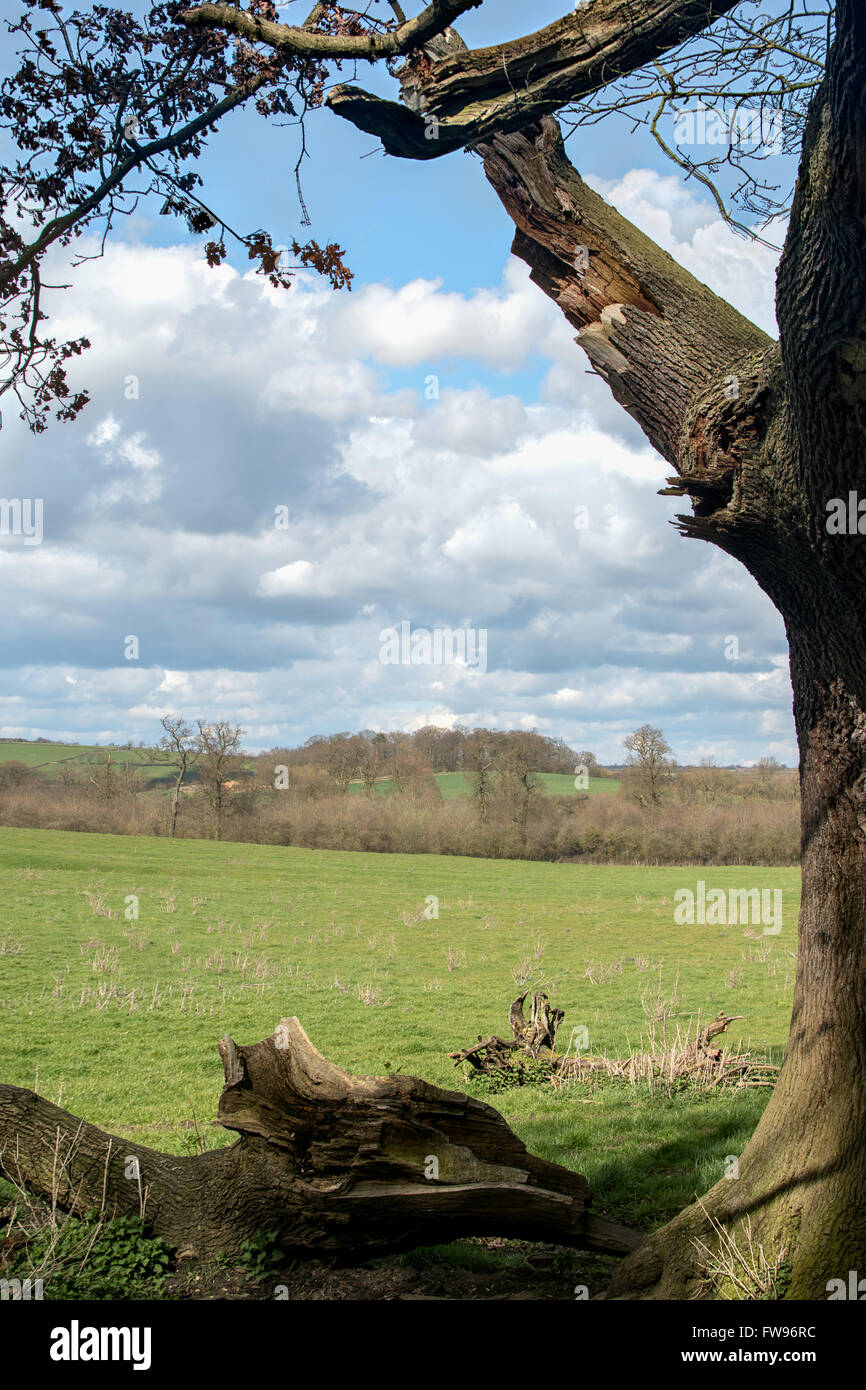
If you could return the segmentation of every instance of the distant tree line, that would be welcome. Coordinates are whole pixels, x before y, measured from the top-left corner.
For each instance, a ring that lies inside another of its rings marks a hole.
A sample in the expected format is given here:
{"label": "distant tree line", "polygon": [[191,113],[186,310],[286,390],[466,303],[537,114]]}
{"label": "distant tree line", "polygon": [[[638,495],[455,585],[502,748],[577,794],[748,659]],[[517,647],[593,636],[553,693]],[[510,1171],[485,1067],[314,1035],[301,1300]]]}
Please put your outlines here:
{"label": "distant tree line", "polygon": [[[164,734],[157,749],[104,747],[97,761],[65,760],[45,772],[13,760],[0,762],[0,824],[253,841],[330,848],[619,862],[790,863],[797,855],[797,775],[768,755],[751,769],[723,768],[707,757],[697,766],[678,767],[662,731],[645,723],[623,740],[628,755],[617,795],[590,795],[589,778],[606,774],[592,754],[533,731],[424,728],[413,733],[342,733],[308,739],[301,747],[251,755],[242,751],[243,728],[166,714],[162,721]],[[445,799],[437,772],[463,774],[462,794]],[[568,773],[562,795],[541,774]]]}
{"label": "distant tree line", "polygon": [[534,731],[499,731],[461,726],[447,727],[428,725],[416,731],[383,732],[370,730],[313,736],[294,749],[273,749],[270,755],[278,755],[289,766],[313,765],[330,767],[335,780],[345,777],[345,784],[356,779],[390,777],[407,760],[420,760],[432,774],[476,771],[490,760],[508,760],[509,751],[519,748],[536,772],[574,774],[578,766],[587,765],[591,776],[604,775],[593,753],[576,752],[561,738],[547,736]]}

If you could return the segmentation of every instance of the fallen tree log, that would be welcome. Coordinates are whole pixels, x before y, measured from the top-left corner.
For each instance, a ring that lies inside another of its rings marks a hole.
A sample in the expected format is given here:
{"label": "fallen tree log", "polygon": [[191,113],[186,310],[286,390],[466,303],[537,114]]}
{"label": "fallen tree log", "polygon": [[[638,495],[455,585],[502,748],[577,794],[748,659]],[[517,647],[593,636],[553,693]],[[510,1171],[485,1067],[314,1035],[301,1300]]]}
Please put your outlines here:
{"label": "fallen tree log", "polygon": [[143,1216],[147,1228],[183,1253],[200,1257],[237,1253],[243,1241],[261,1231],[274,1232],[274,1245],[291,1255],[332,1253],[350,1259],[395,1252],[470,1235],[495,1235],[549,1242],[625,1255],[640,1243],[642,1235],[591,1213],[586,1178],[530,1154],[496,1109],[464,1094],[442,1089],[410,1076],[359,1077],[342,1070],[317,1052],[296,1018],[283,1019],[272,1036],[251,1046],[238,1046],[227,1036],[219,1044],[225,1075],[217,1122],[240,1135],[235,1145],[195,1156],[177,1158],[108,1134],[23,1088],[0,1084],[0,1173],[67,1211]]}

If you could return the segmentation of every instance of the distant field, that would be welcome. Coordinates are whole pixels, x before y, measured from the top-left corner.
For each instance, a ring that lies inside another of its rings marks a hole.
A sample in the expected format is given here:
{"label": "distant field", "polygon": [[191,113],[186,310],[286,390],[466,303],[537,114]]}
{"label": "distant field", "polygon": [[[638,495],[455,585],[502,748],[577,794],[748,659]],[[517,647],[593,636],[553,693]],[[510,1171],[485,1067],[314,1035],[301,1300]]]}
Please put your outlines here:
{"label": "distant field", "polygon": [[[466,775],[462,772],[435,773],[435,778],[445,800],[469,795],[471,791]],[[577,795],[574,776],[567,774],[538,773],[537,775],[547,793],[561,795]],[[614,794],[619,791],[620,783],[618,779],[590,778],[585,794]],[[382,778],[376,785],[375,790],[376,794],[390,794],[394,789],[394,784],[390,779]],[[350,784],[349,791],[353,793],[363,793],[363,785],[359,780]]]}
{"label": "distant field", "polygon": [[131,762],[148,771],[155,769],[166,770],[166,764],[142,761],[146,751],[122,748],[109,750],[103,745],[86,746],[55,744],[39,744],[23,741],[21,742],[0,742],[0,761],[17,761],[29,767],[50,773],[62,765],[86,765],[99,763],[110,750],[113,763]]}
{"label": "distant field", "polygon": [[[412,855],[383,855],[1,828],[0,838],[0,1081],[33,1087],[81,1117],[156,1147],[182,1153],[194,1119],[210,1147],[231,1139],[210,1124],[223,1078],[216,1045],[224,1032],[247,1044],[270,1034],[281,1016],[297,1014],[316,1045],[334,1061],[363,1074],[399,1070],[450,1086],[468,1086],[446,1055],[482,1033],[507,1031],[507,1006],[521,988],[541,985],[566,1012],[564,1028],[587,1025],[592,1051],[624,1052],[646,1029],[645,1003],[678,990],[675,1024],[725,1011],[745,1015],[730,1033],[778,1057],[787,1035],[792,995],[799,870],[778,868],[628,868]],[[722,1174],[725,1155],[740,1152],[767,1099],[767,1091],[703,1098],[647,1097],[626,1088],[545,1087],[489,1095],[533,1151],[587,1173],[601,1208],[633,1220],[661,1221]],[[750,939],[740,926],[679,926],[673,920],[673,894],[701,877],[709,887],[782,888],[785,921],[781,935]],[[431,894],[438,898],[438,920],[422,915]],[[139,920],[125,920],[132,894],[138,898]]]}
{"label": "distant field", "polygon": [[[572,795],[579,791],[575,786],[575,779],[573,775],[553,773],[538,773],[539,778],[544,784],[546,793],[560,795]],[[614,795],[619,791],[620,785],[619,779],[611,778],[589,778],[585,792],[591,795]]]}
{"label": "distant field", "polygon": [[0,743],[0,762],[15,761],[22,763],[49,778],[56,777],[62,768],[83,768],[96,766],[103,763],[109,751],[113,765],[129,763],[141,771],[145,778],[156,777],[170,777],[179,770],[176,763],[149,759],[149,749],[108,748],[104,745],[83,746],[56,744],[41,745],[27,742]]}
{"label": "distant field", "polygon": [[[61,767],[84,767],[101,763],[108,751],[104,745],[85,746],[54,744],[38,744],[22,741],[18,742],[0,742],[0,761],[16,761],[38,770],[45,776],[56,776]],[[131,762],[149,777],[168,777],[178,770],[174,763],[145,761],[146,750],[110,749],[113,763]],[[445,800],[468,795],[470,790],[465,774],[460,772],[434,774]],[[547,793],[561,795],[576,795],[573,775],[565,774],[537,773]],[[613,795],[619,791],[619,779],[591,778],[586,791],[591,795]],[[393,791],[393,781],[384,778],[376,784],[376,794],[385,795]],[[363,793],[361,781],[350,783],[349,792],[354,794]]]}
{"label": "distant field", "polygon": [[97,751],[94,747],[87,747],[57,744],[39,744],[23,742],[0,742],[0,761],[16,761],[31,767],[48,767],[58,763],[74,760],[85,761]]}

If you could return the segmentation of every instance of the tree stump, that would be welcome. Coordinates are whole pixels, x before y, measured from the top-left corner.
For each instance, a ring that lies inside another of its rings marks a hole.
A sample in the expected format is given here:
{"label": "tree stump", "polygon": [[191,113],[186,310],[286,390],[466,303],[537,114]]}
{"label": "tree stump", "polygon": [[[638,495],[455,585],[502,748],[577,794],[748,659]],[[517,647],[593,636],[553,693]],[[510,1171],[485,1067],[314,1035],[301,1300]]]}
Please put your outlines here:
{"label": "tree stump", "polygon": [[514,1040],[536,1060],[544,1048],[552,1053],[555,1049],[556,1034],[564,1013],[563,1009],[551,1008],[547,994],[541,993],[533,993],[531,1003],[531,1020],[528,1025],[525,1020],[522,1007],[529,991],[526,991],[513,1002],[509,1011],[509,1020]]}
{"label": "tree stump", "polygon": [[[224,1037],[219,1046],[226,1077],[218,1108],[218,1122],[240,1135],[235,1145],[192,1157],[174,1157],[108,1134],[22,1088],[0,1084],[0,1173],[74,1213],[97,1209],[109,1216],[144,1214],[145,1226],[182,1252],[201,1257],[237,1253],[243,1241],[259,1231],[275,1231],[275,1244],[289,1255],[331,1254],[362,1259],[471,1235],[494,1235],[542,1241],[625,1255],[640,1243],[640,1234],[591,1213],[586,1178],[530,1154],[495,1108],[459,1092],[444,1090],[412,1076],[358,1077],[331,1063],[313,1047],[297,1018],[283,1019],[271,1038],[243,1047]],[[549,1015],[539,1014],[530,1028],[553,1025]]]}
{"label": "tree stump", "polygon": [[563,1009],[551,1008],[547,994],[536,992],[532,994],[530,1023],[526,1021],[522,1007],[530,991],[525,991],[509,1007],[509,1022],[512,1033],[511,1041],[492,1035],[484,1039],[478,1035],[476,1044],[467,1049],[449,1054],[455,1065],[467,1060],[474,1069],[487,1073],[513,1071],[518,1058],[514,1054],[526,1054],[533,1060],[539,1060],[546,1053],[546,1060],[551,1060],[555,1049],[556,1034],[564,1014]]}

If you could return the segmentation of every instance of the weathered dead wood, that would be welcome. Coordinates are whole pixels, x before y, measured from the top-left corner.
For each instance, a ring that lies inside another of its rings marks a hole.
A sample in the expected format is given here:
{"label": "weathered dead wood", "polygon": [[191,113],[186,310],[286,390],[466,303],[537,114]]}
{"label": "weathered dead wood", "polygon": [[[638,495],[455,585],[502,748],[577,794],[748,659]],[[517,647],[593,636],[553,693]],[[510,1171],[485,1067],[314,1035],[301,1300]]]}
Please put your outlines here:
{"label": "weathered dead wood", "polygon": [[528,1025],[525,1020],[522,1006],[528,994],[528,990],[513,1002],[509,1011],[509,1019],[514,1040],[535,1059],[546,1047],[551,1053],[555,1049],[556,1033],[564,1014],[564,1010],[551,1008],[547,994],[533,992],[531,1003],[531,1020]]}
{"label": "weathered dead wood", "polygon": [[472,1235],[513,1236],[620,1254],[637,1247],[641,1236],[591,1213],[586,1178],[530,1154],[496,1109],[480,1101],[409,1076],[359,1077],[342,1070],[316,1051],[296,1018],[283,1019],[271,1038],[243,1047],[226,1036],[219,1045],[226,1076],[217,1121],[240,1136],[233,1146],[193,1157],[177,1158],[108,1134],[22,1088],[0,1084],[0,1173],[68,1211],[102,1210],[108,1215],[143,1215],[149,1228],[172,1245],[197,1256],[237,1252],[243,1240],[259,1231],[275,1231],[275,1244],[288,1253],[363,1258]]}
{"label": "weathered dead wood", "polygon": [[779,1068],[773,1064],[754,1060],[749,1052],[715,1047],[712,1041],[742,1016],[727,1016],[723,1010],[692,1038],[679,1036],[660,1050],[632,1052],[622,1059],[576,1052],[555,1053],[556,1034],[565,1011],[551,1008],[546,994],[533,994],[531,1021],[528,1025],[522,1010],[528,991],[513,1001],[508,1014],[514,1040],[508,1041],[493,1034],[484,1039],[480,1034],[472,1047],[448,1054],[456,1066],[467,1061],[476,1073],[519,1077],[527,1058],[546,1062],[551,1083],[558,1089],[563,1081],[581,1081],[600,1076],[632,1082],[656,1082],[673,1085],[694,1081],[704,1087],[773,1087]]}
{"label": "weathered dead wood", "polygon": [[547,994],[532,992],[530,1020],[528,1024],[522,1009],[530,991],[525,991],[510,1004],[509,1021],[513,1039],[509,1041],[492,1034],[485,1039],[477,1035],[477,1043],[466,1049],[448,1054],[456,1065],[466,1060],[476,1070],[486,1073],[511,1071],[519,1060],[515,1054],[526,1054],[535,1061],[543,1057],[548,1061],[554,1052],[557,1031],[564,1014],[563,1010],[551,1007]]}
{"label": "weathered dead wood", "polygon": [[732,1022],[740,1020],[743,1016],[727,1016],[724,1010],[720,1010],[715,1019],[710,1022],[701,1032],[695,1044],[696,1053],[703,1057],[718,1060],[721,1055],[721,1049],[712,1047],[712,1040],[717,1036],[725,1032]]}
{"label": "weathered dead wood", "polygon": [[477,1043],[471,1047],[462,1051],[449,1054],[455,1065],[467,1060],[474,1069],[489,1073],[494,1070],[509,1071],[512,1065],[511,1054],[519,1048],[518,1042],[503,1039],[495,1035],[490,1035],[484,1040],[479,1034]]}

